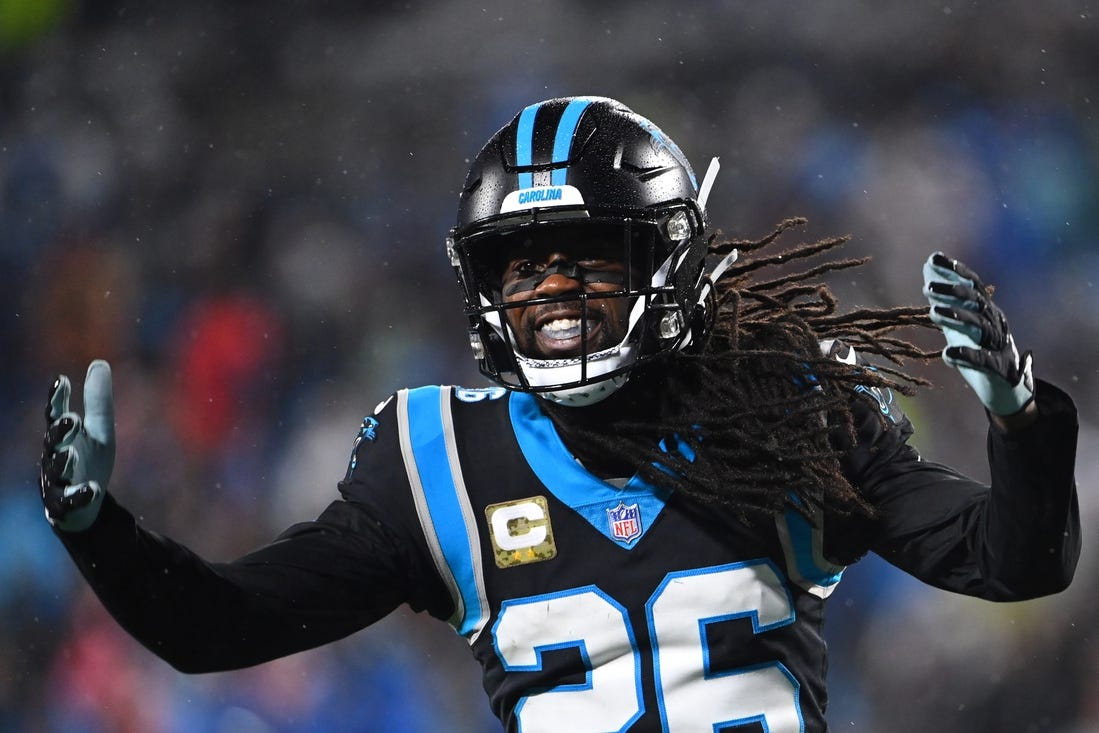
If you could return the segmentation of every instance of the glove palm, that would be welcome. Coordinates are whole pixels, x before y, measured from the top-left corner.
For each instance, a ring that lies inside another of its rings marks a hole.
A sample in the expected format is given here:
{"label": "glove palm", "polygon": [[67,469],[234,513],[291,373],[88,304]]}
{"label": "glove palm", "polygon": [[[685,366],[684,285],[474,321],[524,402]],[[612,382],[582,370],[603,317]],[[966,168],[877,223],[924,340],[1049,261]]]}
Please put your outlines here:
{"label": "glove palm", "polygon": [[96,360],[88,367],[83,394],[85,413],[83,417],[69,408],[71,384],[65,375],[58,376],[51,387],[45,412],[48,426],[44,438],[43,453],[40,462],[40,489],[47,519],[57,528],[71,532],[86,530],[96,518],[113,469],[115,442],[113,392],[110,366],[105,361]]}

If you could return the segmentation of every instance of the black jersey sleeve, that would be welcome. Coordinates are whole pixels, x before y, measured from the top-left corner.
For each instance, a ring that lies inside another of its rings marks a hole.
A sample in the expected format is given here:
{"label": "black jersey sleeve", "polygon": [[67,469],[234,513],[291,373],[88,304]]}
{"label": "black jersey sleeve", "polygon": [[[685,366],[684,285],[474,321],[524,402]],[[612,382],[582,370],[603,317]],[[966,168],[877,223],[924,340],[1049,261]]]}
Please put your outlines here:
{"label": "black jersey sleeve", "polygon": [[207,672],[246,667],[339,639],[381,618],[407,598],[399,562],[387,548],[391,544],[382,526],[350,502],[334,502],[317,520],[292,526],[273,542],[229,563],[209,562],[177,542],[141,527],[129,512],[108,495],[95,525],[84,533],[60,535],[84,577],[113,617],[142,644],[182,672]]}
{"label": "black jersey sleeve", "polygon": [[[85,533],[58,533],[84,577],[115,619],[146,647],[183,672],[206,672],[246,667],[342,638],[380,619],[404,602],[418,611],[434,603],[413,550],[400,530],[408,521],[398,513],[408,510],[378,496],[398,497],[405,493],[399,456],[388,439],[371,448],[369,460],[361,460],[340,485],[343,498],[332,503],[316,520],[292,525],[273,542],[231,562],[209,562],[177,542],[141,527],[130,513],[108,494],[96,522]],[[374,502],[359,501],[368,489]]]}
{"label": "black jersey sleeve", "polygon": [[441,577],[426,543],[419,513],[416,507],[405,464],[412,457],[405,454],[412,449],[401,444],[395,394],[379,405],[371,416],[365,418],[355,441],[345,477],[338,486],[344,501],[366,516],[377,518],[378,525],[383,527],[390,551],[400,557],[400,570],[408,596],[408,603],[415,610],[425,610],[434,617],[445,620],[452,614],[454,607],[452,598]]}
{"label": "black jersey sleeve", "polygon": [[1081,546],[1074,468],[1078,425],[1075,407],[1067,395],[1049,383],[1039,382],[1037,389],[1039,420],[1021,431],[1005,432],[990,425],[987,442],[991,481],[987,486],[946,466],[925,460],[906,442],[912,430],[906,418],[896,424],[881,420],[865,405],[857,411],[859,443],[845,461],[848,474],[877,510],[877,518],[865,528],[865,547],[924,582],[943,589],[997,601],[1023,600],[1064,590],[1072,578]]}

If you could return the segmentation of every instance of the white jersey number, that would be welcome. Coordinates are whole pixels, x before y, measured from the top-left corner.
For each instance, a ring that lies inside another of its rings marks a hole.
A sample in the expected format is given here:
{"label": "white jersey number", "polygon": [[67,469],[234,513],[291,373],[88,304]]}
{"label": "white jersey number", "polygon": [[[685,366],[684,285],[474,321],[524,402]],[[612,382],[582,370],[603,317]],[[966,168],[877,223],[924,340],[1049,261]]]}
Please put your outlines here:
{"label": "white jersey number", "polygon": [[[676,733],[758,722],[770,733],[794,733],[805,729],[798,702],[799,684],[781,663],[773,662],[748,669],[716,672],[710,668],[706,626],[735,618],[749,618],[756,634],[794,622],[792,601],[772,564],[759,560],[669,574],[649,598],[646,608],[656,679],[656,690],[663,730]],[[542,668],[541,653],[554,649],[577,648],[589,671],[584,684],[562,685],[521,699],[515,710],[523,733],[567,730],[573,733],[627,730],[643,712],[640,652],[626,610],[594,585],[505,603],[492,630],[497,652],[507,671],[535,671]]]}

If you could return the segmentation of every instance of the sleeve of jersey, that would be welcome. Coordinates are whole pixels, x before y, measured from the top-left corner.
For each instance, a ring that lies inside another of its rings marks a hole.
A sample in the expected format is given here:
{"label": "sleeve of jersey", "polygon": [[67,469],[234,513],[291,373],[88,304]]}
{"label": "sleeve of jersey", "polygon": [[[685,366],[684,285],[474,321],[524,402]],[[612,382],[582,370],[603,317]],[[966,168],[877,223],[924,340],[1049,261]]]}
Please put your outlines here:
{"label": "sleeve of jersey", "polygon": [[987,443],[991,482],[989,486],[971,479],[946,466],[923,460],[905,441],[912,431],[906,419],[899,425],[882,424],[868,409],[857,411],[859,443],[846,461],[849,474],[879,512],[867,538],[868,548],[896,566],[931,585],[958,593],[999,601],[1023,600],[1062,591],[1070,583],[1080,551],[1080,532],[1074,469],[1078,424],[1075,406],[1067,395],[1048,383],[1039,382],[1036,395],[1040,415],[1037,422],[1025,429],[1008,433],[990,425]]}
{"label": "sleeve of jersey", "polygon": [[[316,520],[293,525],[273,542],[229,563],[207,562],[182,544],[140,527],[131,514],[108,495],[96,523],[86,532],[75,534],[58,533],[79,568],[109,612],[134,638],[180,671],[198,673],[246,667],[340,639],[380,619],[404,602],[420,611],[427,603],[424,589],[416,586],[418,571],[398,532],[390,527],[402,525],[354,498],[361,483],[351,471],[340,487],[345,499],[333,502]],[[383,457],[356,445],[361,471],[385,464]],[[398,479],[381,469],[373,482],[379,484]]]}

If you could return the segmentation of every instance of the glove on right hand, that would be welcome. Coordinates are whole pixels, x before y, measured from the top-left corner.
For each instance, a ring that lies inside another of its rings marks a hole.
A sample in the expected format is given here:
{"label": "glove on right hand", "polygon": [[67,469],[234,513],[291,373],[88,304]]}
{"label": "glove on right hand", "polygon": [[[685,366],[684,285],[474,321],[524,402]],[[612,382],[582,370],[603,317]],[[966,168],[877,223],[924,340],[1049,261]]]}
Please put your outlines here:
{"label": "glove on right hand", "polygon": [[974,390],[989,412],[1003,417],[1021,411],[1034,397],[1031,352],[1027,352],[1020,357],[1003,312],[990,298],[987,289],[975,272],[963,263],[936,252],[923,264],[924,292],[931,305],[930,319],[943,330],[948,345],[943,352],[943,361],[958,370]]}
{"label": "glove on right hand", "polygon": [[111,370],[107,361],[95,360],[88,368],[83,393],[85,416],[69,410],[71,385],[66,375],[60,375],[51,387],[45,413],[48,426],[43,441],[43,451],[40,461],[40,488],[46,516],[52,525],[66,532],[74,532],[86,530],[97,517],[112,472],[115,453],[114,415]]}

